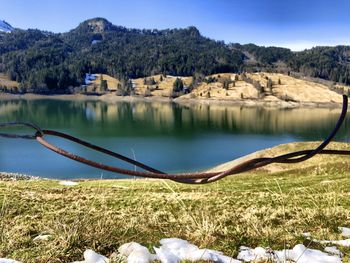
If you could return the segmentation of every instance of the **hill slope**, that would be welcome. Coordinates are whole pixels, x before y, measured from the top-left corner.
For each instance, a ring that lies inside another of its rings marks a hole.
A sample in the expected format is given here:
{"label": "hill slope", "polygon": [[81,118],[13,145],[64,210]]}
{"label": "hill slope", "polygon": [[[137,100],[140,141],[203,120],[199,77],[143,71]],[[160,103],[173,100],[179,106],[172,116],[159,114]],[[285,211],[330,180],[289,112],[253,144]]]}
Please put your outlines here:
{"label": "hill slope", "polygon": [[[192,92],[179,98],[183,100],[188,99],[199,99],[227,101],[238,100],[243,101],[245,100],[258,101],[275,104],[281,104],[282,107],[285,102],[292,103],[304,103],[302,104],[313,103],[325,104],[334,103],[341,103],[342,99],[341,95],[333,89],[326,85],[277,73],[259,72],[261,73],[229,74],[221,74],[211,75],[212,82],[208,83],[204,82],[200,83]],[[349,87],[339,87],[341,92],[348,93]]]}
{"label": "hill slope", "polygon": [[197,28],[193,27],[182,29],[151,30],[131,29],[114,25],[105,19],[101,18],[95,18],[83,22],[76,28],[66,33],[58,34],[37,30],[29,30],[11,29],[11,33],[0,33],[0,72],[5,74],[20,83],[19,89],[24,92],[53,93],[69,92],[69,86],[77,87],[84,83],[85,73],[107,74],[114,78],[120,79],[137,78],[160,74],[188,76],[196,76],[232,72],[237,73],[262,71],[288,73],[293,72],[307,76],[321,78],[345,84],[350,84],[350,47],[346,46],[328,47],[319,47],[301,52],[293,52],[289,49],[274,47],[260,47],[253,44],[242,45],[238,44],[227,45],[222,42],[209,39],[201,35]]}
{"label": "hill slope", "polygon": [[1,32],[9,33],[13,31],[13,27],[8,23],[6,21],[0,20],[0,32],[3,31]]}

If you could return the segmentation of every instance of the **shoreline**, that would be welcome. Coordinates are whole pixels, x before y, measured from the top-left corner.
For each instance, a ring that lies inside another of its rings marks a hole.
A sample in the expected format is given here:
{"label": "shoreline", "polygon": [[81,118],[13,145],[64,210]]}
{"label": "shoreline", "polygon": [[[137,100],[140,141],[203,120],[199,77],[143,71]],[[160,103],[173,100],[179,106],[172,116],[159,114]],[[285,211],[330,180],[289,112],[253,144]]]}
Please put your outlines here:
{"label": "shoreline", "polygon": [[[294,151],[305,150],[305,148],[309,148],[313,149],[322,143],[321,141],[309,141],[305,142],[298,142],[284,143],[250,153],[232,160],[221,163],[209,168],[198,171],[207,172],[217,172],[224,171],[234,166],[236,166],[242,163],[255,158],[262,158],[268,156],[276,156],[287,151]],[[26,180],[33,181],[39,181],[43,180],[48,181],[71,181],[75,182],[100,181],[116,181],[120,182],[141,181],[146,181],[150,182],[155,181],[161,181],[165,179],[138,177],[131,176],[127,178],[109,178],[105,179],[99,178],[66,178],[64,179],[36,176],[20,173],[0,171],[0,181],[21,181]],[[264,171],[268,173],[285,172],[298,168],[304,167],[304,168],[316,165],[322,160],[324,164],[333,162],[336,159],[346,158],[346,155],[338,155],[340,156],[333,155],[326,157],[319,154],[306,163],[295,164],[292,166],[288,164],[273,163],[266,167],[258,168],[254,171]],[[348,149],[350,143],[346,142],[338,142],[332,141],[328,147],[332,149],[341,150]]]}
{"label": "shoreline", "polygon": [[1,171],[0,174],[0,181],[15,181],[32,180],[45,180],[46,178],[35,176],[28,175],[20,173],[6,172]]}
{"label": "shoreline", "polygon": [[278,100],[254,100],[250,99],[240,100],[231,100],[227,99],[223,100],[217,99],[200,99],[180,98],[182,97],[175,98],[152,96],[148,97],[138,96],[117,96],[113,94],[107,94],[99,96],[95,95],[72,94],[52,95],[45,95],[28,93],[24,94],[18,94],[0,93],[0,101],[17,100],[41,100],[46,99],[72,101],[98,101],[110,103],[121,102],[154,102],[175,103],[179,105],[188,105],[188,106],[197,104],[208,105],[212,104],[217,105],[233,106],[279,108],[285,109],[292,108],[341,108],[342,104],[335,102],[297,102]]}

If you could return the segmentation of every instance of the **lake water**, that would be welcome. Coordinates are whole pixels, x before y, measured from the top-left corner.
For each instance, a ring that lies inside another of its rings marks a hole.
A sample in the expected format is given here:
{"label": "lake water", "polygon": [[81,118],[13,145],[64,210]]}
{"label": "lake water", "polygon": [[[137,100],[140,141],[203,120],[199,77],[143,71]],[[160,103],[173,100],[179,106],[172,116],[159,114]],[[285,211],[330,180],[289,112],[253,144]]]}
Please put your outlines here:
{"label": "lake water", "polygon": [[[53,129],[70,134],[128,156],[161,170],[169,172],[179,172],[200,170],[223,163],[258,150],[284,143],[299,141],[322,140],[332,129],[340,113],[340,109],[292,109],[250,108],[222,105],[204,105],[182,106],[173,103],[159,102],[125,102],[109,103],[97,101],[24,100],[0,101],[0,122],[19,121],[34,122],[44,129]],[[123,176],[92,168],[60,156],[48,150],[35,141],[0,138],[0,171],[15,172],[45,177],[62,179],[85,178],[122,178]],[[59,146],[80,155],[113,165],[119,165],[122,163],[60,139],[47,138]],[[336,141],[350,141],[350,118],[347,117],[345,124],[337,136]],[[121,165],[126,168],[134,169],[133,165]],[[15,128],[6,130],[16,132]]]}

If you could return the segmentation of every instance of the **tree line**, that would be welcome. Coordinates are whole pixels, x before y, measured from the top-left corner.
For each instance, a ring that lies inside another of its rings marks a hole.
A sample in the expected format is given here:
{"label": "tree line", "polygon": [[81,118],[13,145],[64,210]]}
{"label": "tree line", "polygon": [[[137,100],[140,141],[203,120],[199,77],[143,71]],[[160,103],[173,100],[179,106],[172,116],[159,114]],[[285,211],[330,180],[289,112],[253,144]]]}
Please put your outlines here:
{"label": "tree line", "polygon": [[196,27],[189,27],[185,29],[147,30],[130,29],[113,25],[102,17],[83,22],[76,28],[66,33],[58,34],[37,30],[21,30],[17,29],[8,34],[0,34],[0,72],[6,73],[9,78],[20,83],[19,91],[24,92],[53,93],[62,93],[69,92],[72,88],[84,84],[85,73],[96,73],[107,74],[122,80],[126,85],[125,89],[129,89],[129,79],[149,76],[157,74],[185,76],[193,76],[196,82],[210,74],[230,72],[237,73],[256,71],[282,72],[287,73],[291,71],[299,72],[306,76],[321,78],[350,85],[350,47],[346,46],[328,47],[318,47],[300,52],[293,52],[287,48],[269,47],[262,47],[252,44],[243,45],[237,44],[226,45],[222,42],[212,40],[201,35]]}

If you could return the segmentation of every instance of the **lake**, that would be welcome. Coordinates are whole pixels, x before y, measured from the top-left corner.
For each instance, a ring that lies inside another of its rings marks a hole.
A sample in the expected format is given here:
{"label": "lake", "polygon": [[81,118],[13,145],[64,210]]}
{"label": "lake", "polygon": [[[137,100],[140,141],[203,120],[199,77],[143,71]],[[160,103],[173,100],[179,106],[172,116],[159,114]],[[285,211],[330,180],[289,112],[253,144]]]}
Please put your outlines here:
{"label": "lake", "polygon": [[[44,129],[52,129],[64,132],[125,155],[167,172],[178,172],[202,170],[262,149],[284,143],[298,141],[323,140],[332,129],[340,113],[340,109],[319,108],[315,109],[280,109],[256,107],[246,107],[223,105],[209,105],[199,104],[183,106],[168,102],[122,102],[110,103],[99,101],[66,101],[47,99],[40,100],[14,100],[0,101],[0,122],[21,121],[34,122]],[[21,173],[50,178],[64,179],[85,178],[123,178],[123,176],[92,168],[65,158],[50,151],[35,141],[0,138],[0,171]],[[134,169],[133,165],[125,164],[71,143],[58,139],[48,137],[48,140],[69,151],[112,165],[121,165],[126,168]],[[335,140],[349,142],[350,116],[346,120]],[[6,129],[6,131],[16,132],[16,129]]]}

